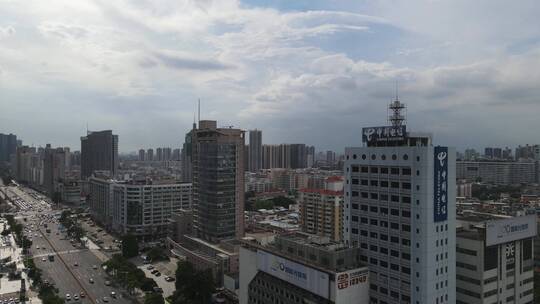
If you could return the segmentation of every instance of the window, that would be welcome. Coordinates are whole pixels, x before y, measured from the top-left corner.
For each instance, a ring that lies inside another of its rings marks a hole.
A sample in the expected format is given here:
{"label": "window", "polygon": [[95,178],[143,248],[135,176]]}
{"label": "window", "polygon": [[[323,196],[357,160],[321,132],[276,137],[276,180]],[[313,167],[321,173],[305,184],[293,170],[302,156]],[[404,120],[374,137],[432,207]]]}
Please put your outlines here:
{"label": "window", "polygon": [[395,189],[399,188],[399,182],[391,182],[391,188],[397,188]]}
{"label": "window", "polygon": [[386,228],[388,227],[388,222],[386,221],[381,220],[380,222],[380,226]]}
{"label": "window", "polygon": [[370,167],[370,173],[375,174],[379,173],[378,172],[378,167]]}
{"label": "window", "polygon": [[380,187],[387,188],[388,186],[388,181],[381,181],[380,183]]}
{"label": "window", "polygon": [[386,215],[388,214],[388,208],[382,207],[379,209],[381,214]]}
{"label": "window", "polygon": [[378,264],[378,260],[374,258],[370,258],[370,264],[377,265]]}
{"label": "window", "polygon": [[463,248],[459,247],[456,247],[456,252],[464,254],[473,256],[477,256],[477,251]]}
{"label": "window", "polygon": [[368,219],[365,217],[361,217],[360,221],[361,221],[362,224],[367,224],[368,223]]}
{"label": "window", "polygon": [[402,210],[402,216],[406,218],[410,218],[410,211],[404,210]]}
{"label": "window", "polygon": [[367,237],[368,235],[368,231],[366,230],[361,230],[360,233],[361,236],[363,236]]}
{"label": "window", "polygon": [[374,232],[370,232],[370,237],[373,238],[377,239],[378,237],[378,233]]}
{"label": "window", "polygon": [[368,205],[362,204],[360,207],[361,210],[364,211],[368,211]]}
{"label": "window", "polygon": [[392,243],[399,243],[399,237],[393,236],[390,237]]}
{"label": "window", "polygon": [[391,195],[391,201],[394,202],[399,203],[399,196],[397,195]]}
{"label": "window", "polygon": [[380,201],[388,201],[388,195],[386,194],[381,194],[380,197]]}
{"label": "window", "polygon": [[378,207],[374,206],[371,206],[370,208],[370,212],[372,212],[377,213],[378,211]]}
{"label": "window", "polygon": [[378,220],[374,219],[370,219],[370,225],[377,226],[378,224]]}
{"label": "window", "polygon": [[357,210],[359,205],[354,203],[352,203],[352,209],[356,209]]}
{"label": "window", "polygon": [[370,193],[370,198],[376,200],[378,199],[378,193]]}
{"label": "window", "polygon": [[401,196],[402,203],[406,204],[410,204],[411,200],[411,198],[407,196],[403,196],[402,198]]}
{"label": "window", "polygon": [[409,226],[411,225],[402,224],[402,231],[410,232],[411,227]]}
{"label": "window", "polygon": [[359,184],[359,180],[355,178],[353,178],[351,182],[354,186],[355,185]]}
{"label": "window", "polygon": [[364,198],[368,198],[368,193],[366,192],[361,192],[361,197]]}
{"label": "window", "polygon": [[390,211],[391,215],[395,216],[399,216],[399,210],[397,209],[391,209]]}
{"label": "window", "polygon": [[399,259],[399,255],[400,256],[398,251],[394,250],[392,250],[391,249],[390,254],[392,257],[398,257]]}
{"label": "window", "polygon": [[360,184],[364,186],[368,186],[368,180],[364,179],[363,178],[360,182]]}
{"label": "window", "polygon": [[388,239],[388,235],[384,234],[380,234],[380,240],[387,241]]}
{"label": "window", "polygon": [[410,274],[410,268],[408,267],[402,267],[402,272],[406,274]]}
{"label": "window", "polygon": [[395,271],[399,271],[399,265],[391,263],[391,264],[390,268]]}
{"label": "window", "polygon": [[388,262],[381,260],[380,261],[379,265],[384,268],[388,268]]}
{"label": "window", "polygon": [[397,155],[395,154],[392,155],[392,160],[397,160]]}
{"label": "window", "polygon": [[369,172],[369,168],[366,166],[362,166],[361,169],[361,173],[367,173]]}
{"label": "window", "polygon": [[358,191],[352,191],[352,195],[351,193],[352,197],[357,197],[359,195]]}
{"label": "window", "polygon": [[353,165],[352,167],[351,165],[352,171],[353,172],[358,172],[359,171],[359,167],[355,165]]}
{"label": "window", "polygon": [[352,221],[354,222],[358,222],[358,216],[354,216],[354,214],[351,218]]}
{"label": "window", "polygon": [[378,247],[375,245],[370,245],[370,251],[378,252],[376,251],[378,251]]}
{"label": "window", "polygon": [[363,161],[364,160],[368,157],[364,154],[362,156]]}
{"label": "window", "polygon": [[380,247],[379,250],[381,254],[389,255],[388,254],[388,249],[384,247]]}
{"label": "window", "polygon": [[399,230],[399,224],[397,223],[391,222],[390,224],[390,228],[395,230]]}
{"label": "window", "polygon": [[406,239],[402,239],[402,245],[406,246],[410,246],[410,240]]}
{"label": "window", "polygon": [[409,168],[403,168],[402,171],[402,175],[411,175],[411,169]]}
{"label": "window", "polygon": [[371,157],[372,160],[376,160],[376,155],[374,154],[372,154]]}
{"label": "window", "polygon": [[401,255],[403,259],[408,260],[410,260],[410,254],[408,253],[402,252],[402,255]]}
{"label": "window", "polygon": [[408,160],[408,156],[409,155],[405,154],[402,156],[403,160]]}
{"label": "window", "polygon": [[351,230],[352,234],[358,234],[358,229],[356,228],[352,228]]}
{"label": "window", "polygon": [[381,167],[380,169],[380,173],[383,174],[388,174],[388,168],[386,167]]}
{"label": "window", "polygon": [[399,175],[400,170],[399,169],[399,168],[392,167],[390,171],[392,175]]}
{"label": "window", "polygon": [[411,184],[407,182],[403,182],[405,183],[402,183],[402,189],[406,189],[410,190],[411,188]]}

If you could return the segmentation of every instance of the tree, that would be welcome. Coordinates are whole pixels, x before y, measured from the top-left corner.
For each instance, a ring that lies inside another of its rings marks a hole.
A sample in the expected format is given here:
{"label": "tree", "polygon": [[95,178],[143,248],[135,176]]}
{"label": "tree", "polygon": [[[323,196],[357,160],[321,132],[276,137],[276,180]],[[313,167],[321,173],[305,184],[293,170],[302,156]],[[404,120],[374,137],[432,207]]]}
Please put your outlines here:
{"label": "tree", "polygon": [[122,253],[123,257],[127,258],[131,258],[137,256],[139,251],[137,238],[133,235],[128,234],[122,238]]}
{"label": "tree", "polygon": [[53,194],[53,198],[52,199],[55,204],[59,204],[60,203],[62,199],[61,198],[61,193],[57,191],[56,190]]}
{"label": "tree", "polygon": [[148,251],[147,254],[148,258],[152,261],[168,260],[169,259],[167,255],[162,247],[154,247]]}
{"label": "tree", "polygon": [[177,263],[176,280],[175,284],[176,288],[176,291],[171,298],[173,304],[196,303],[205,304],[209,302],[215,290],[214,278],[211,270],[209,269],[202,271],[195,270],[192,264],[186,261],[182,261]]}
{"label": "tree", "polygon": [[190,283],[192,275],[195,271],[195,270],[192,264],[186,261],[179,261],[177,264],[177,269],[175,274],[176,278],[175,284],[176,290],[181,290]]}
{"label": "tree", "polygon": [[144,304],[164,304],[164,300],[162,295],[159,293],[152,292],[145,295],[144,302]]}
{"label": "tree", "polygon": [[140,287],[142,291],[146,291],[145,292],[154,290],[155,289],[153,288],[158,286],[154,279],[150,278],[145,278],[142,282]]}

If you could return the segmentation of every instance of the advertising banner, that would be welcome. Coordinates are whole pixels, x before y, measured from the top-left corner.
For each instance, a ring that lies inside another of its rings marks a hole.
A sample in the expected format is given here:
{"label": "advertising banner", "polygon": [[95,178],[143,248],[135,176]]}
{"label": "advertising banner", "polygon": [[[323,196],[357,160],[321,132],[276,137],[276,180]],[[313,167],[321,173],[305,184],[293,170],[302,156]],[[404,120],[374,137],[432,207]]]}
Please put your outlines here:
{"label": "advertising banner", "polygon": [[299,287],[307,290],[328,299],[329,297],[329,275],[325,273],[303,265],[258,249],[257,254],[257,265],[258,269],[269,274]]}
{"label": "advertising banner", "polygon": [[334,299],[336,303],[369,303],[369,286],[368,282],[369,274],[369,270],[365,267],[361,269],[357,269],[345,272],[337,273],[336,276],[336,295]]}
{"label": "advertising banner", "polygon": [[528,215],[526,216],[516,217],[505,219],[499,219],[486,222],[486,246],[490,246],[505,243],[525,238],[536,236],[537,231],[536,220],[536,215]]}
{"label": "advertising banner", "polygon": [[436,146],[438,147],[434,147],[434,190],[433,194],[434,200],[434,222],[446,221],[448,216],[447,211],[448,213],[448,148],[446,147]]}

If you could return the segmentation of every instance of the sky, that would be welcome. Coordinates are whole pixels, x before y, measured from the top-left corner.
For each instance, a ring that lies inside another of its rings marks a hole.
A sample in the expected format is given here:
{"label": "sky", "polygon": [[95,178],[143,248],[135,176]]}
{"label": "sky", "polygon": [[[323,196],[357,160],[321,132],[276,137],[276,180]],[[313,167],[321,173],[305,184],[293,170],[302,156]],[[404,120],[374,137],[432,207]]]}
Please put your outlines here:
{"label": "sky", "polygon": [[407,130],[432,133],[436,144],[465,148],[500,147],[539,143],[540,107],[540,1],[468,0],[325,0],[248,0],[145,0],[141,1],[69,0],[34,1],[0,0],[0,133],[14,133],[28,145],[70,146],[74,150],[80,149],[80,138],[86,131],[112,129],[118,136],[122,153],[157,146],[181,147],[185,133],[191,128],[199,97],[201,101],[201,119],[217,120],[219,126],[233,126],[247,130],[257,128],[263,130],[263,143],[306,143],[320,150],[343,151],[344,147],[361,145],[361,128],[387,124],[387,105],[395,96],[397,83],[399,99],[407,105]]}

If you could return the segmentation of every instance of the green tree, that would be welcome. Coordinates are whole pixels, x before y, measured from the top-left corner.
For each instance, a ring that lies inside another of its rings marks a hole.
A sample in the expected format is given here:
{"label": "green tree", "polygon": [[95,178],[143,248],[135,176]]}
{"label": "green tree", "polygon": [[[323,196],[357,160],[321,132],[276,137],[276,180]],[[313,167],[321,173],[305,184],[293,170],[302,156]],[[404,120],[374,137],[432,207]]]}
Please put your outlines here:
{"label": "green tree", "polygon": [[168,260],[169,258],[162,247],[154,247],[147,252],[147,256],[153,261]]}
{"label": "green tree", "polygon": [[144,304],[164,304],[164,300],[162,295],[158,293],[153,292],[151,293],[147,293],[145,296],[144,300]]}
{"label": "green tree", "polygon": [[192,264],[186,261],[179,261],[177,264],[177,269],[175,274],[176,278],[175,284],[176,290],[181,290],[191,282],[192,276],[195,271],[195,270]]}
{"label": "green tree", "polygon": [[134,257],[138,255],[139,250],[138,246],[138,242],[137,238],[133,235],[128,234],[122,238],[122,253],[123,257],[128,258]]}

